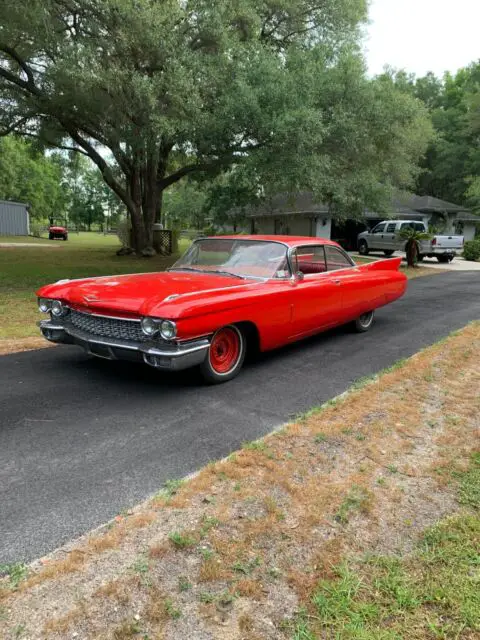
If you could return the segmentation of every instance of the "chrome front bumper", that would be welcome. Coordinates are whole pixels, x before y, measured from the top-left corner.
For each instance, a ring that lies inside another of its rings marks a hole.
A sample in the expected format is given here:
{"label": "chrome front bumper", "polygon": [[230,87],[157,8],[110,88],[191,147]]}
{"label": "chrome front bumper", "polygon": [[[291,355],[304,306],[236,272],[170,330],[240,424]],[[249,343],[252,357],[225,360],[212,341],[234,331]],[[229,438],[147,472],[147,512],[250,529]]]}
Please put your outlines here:
{"label": "chrome front bumper", "polygon": [[167,370],[182,370],[202,363],[206,357],[210,342],[209,338],[202,338],[182,343],[168,343],[160,345],[153,340],[144,343],[98,336],[83,331],[66,323],[62,324],[60,321],[44,320],[38,323],[43,336],[48,340],[55,343],[75,344],[82,347],[90,355],[110,360],[125,360],[145,363],[156,368]]}

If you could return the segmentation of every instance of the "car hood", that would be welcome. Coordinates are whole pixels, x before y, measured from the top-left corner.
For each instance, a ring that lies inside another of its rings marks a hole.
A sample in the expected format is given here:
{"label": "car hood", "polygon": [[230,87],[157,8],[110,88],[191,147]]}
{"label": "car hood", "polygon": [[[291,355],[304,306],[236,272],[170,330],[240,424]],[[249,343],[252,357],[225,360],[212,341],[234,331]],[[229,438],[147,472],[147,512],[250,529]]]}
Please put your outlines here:
{"label": "car hood", "polygon": [[99,312],[121,312],[127,315],[148,315],[150,310],[165,302],[178,297],[202,292],[213,295],[229,289],[245,286],[247,281],[233,277],[208,274],[177,272],[162,272],[91,278],[82,280],[62,281],[42,288],[36,293],[41,297],[59,298],[76,307]]}

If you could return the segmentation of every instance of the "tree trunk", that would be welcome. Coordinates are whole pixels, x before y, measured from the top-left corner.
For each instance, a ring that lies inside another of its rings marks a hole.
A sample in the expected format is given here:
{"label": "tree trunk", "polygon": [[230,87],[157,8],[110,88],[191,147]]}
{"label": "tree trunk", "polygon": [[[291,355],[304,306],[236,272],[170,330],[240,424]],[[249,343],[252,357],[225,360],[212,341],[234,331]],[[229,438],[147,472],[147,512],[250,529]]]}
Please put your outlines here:
{"label": "tree trunk", "polygon": [[416,240],[409,240],[407,244],[406,250],[407,258],[407,265],[410,267],[415,267],[417,263],[418,259],[418,246]]}

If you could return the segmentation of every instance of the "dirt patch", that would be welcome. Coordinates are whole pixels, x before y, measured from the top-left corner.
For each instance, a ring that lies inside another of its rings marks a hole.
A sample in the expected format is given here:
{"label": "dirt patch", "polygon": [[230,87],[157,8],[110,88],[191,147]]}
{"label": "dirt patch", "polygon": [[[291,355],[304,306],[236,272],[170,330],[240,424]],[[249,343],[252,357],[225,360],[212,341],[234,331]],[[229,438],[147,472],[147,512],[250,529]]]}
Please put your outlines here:
{"label": "dirt patch", "polygon": [[454,470],[462,469],[479,443],[480,325],[475,323],[333,403],[260,441],[248,445],[224,461],[209,465],[187,483],[169,483],[166,491],[95,532],[76,541],[34,564],[25,580],[14,586],[5,578],[0,603],[0,636],[38,638],[166,638],[277,640],[290,637],[289,623],[308,599],[320,579],[327,579],[340,560],[359,553],[399,555],[410,551],[426,527],[458,509]]}
{"label": "dirt patch", "polygon": [[40,349],[42,348],[55,346],[53,344],[48,342],[43,337],[28,337],[30,338],[8,339],[0,339],[0,355],[5,355],[10,353],[21,352]]}

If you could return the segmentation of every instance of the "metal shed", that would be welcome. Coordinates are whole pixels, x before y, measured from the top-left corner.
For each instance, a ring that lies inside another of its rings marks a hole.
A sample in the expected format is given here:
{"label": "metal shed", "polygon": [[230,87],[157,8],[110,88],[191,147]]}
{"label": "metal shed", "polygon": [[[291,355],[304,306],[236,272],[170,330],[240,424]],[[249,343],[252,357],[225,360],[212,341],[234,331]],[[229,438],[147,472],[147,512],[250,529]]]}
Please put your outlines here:
{"label": "metal shed", "polygon": [[27,236],[29,233],[29,222],[28,205],[23,203],[0,200],[0,235],[9,236]]}

